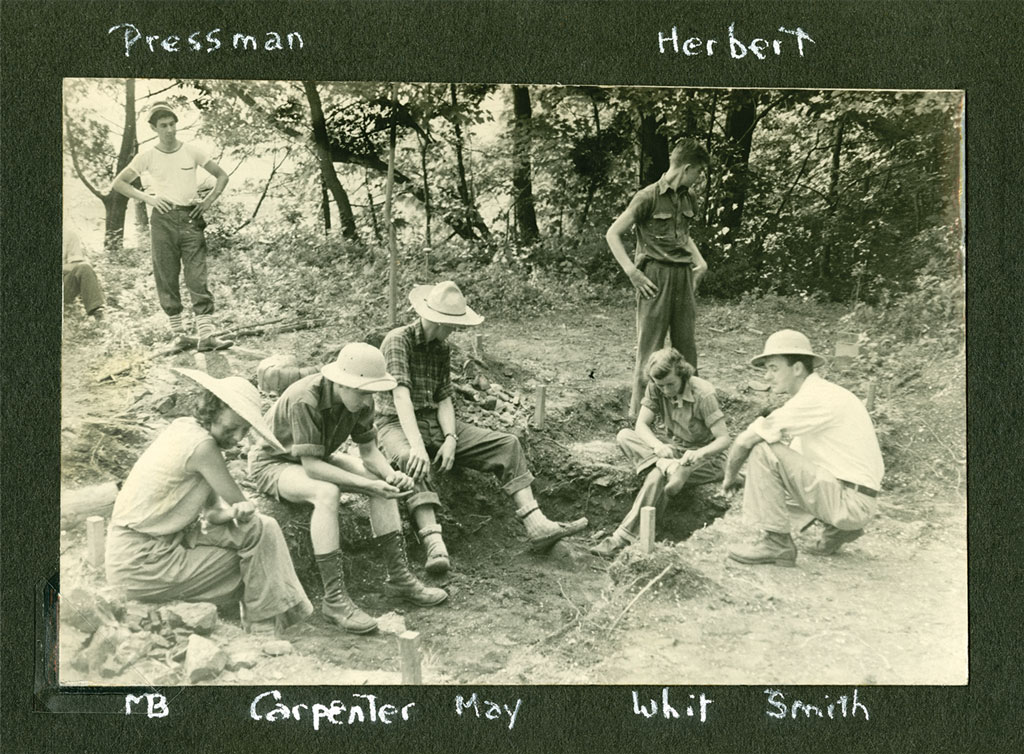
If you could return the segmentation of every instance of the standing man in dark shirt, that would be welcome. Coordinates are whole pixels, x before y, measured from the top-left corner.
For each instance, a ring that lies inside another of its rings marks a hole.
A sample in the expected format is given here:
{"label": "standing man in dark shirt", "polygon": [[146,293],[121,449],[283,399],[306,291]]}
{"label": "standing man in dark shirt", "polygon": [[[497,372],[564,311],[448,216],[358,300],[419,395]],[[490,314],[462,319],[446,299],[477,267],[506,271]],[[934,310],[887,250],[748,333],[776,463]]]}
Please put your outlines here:
{"label": "standing man in dark shirt", "polygon": [[[671,152],[669,169],[657,182],[637,191],[626,209],[607,230],[606,239],[615,258],[637,290],[637,351],[629,413],[631,420],[638,415],[645,385],[644,367],[653,352],[663,347],[666,334],[670,334],[672,346],[682,353],[687,362],[697,370],[697,354],[695,342],[695,289],[708,267],[690,235],[690,228],[697,206],[692,188],[700,181],[710,161],[707,150],[695,140],[687,139],[678,143]],[[637,238],[635,260],[631,261],[621,238],[630,228],[635,228]]]}
{"label": "standing man in dark shirt", "polygon": [[[310,524],[313,551],[325,588],[322,610],[325,617],[353,633],[365,633],[376,629],[377,622],[354,604],[345,590],[338,518],[341,491],[368,495],[372,534],[380,539],[388,570],[385,593],[424,607],[438,604],[449,597],[444,590],[423,585],[409,570],[396,499],[409,493],[414,483],[409,476],[392,468],[378,448],[374,428],[374,392],[392,390],[397,383],[387,371],[381,351],[365,343],[353,343],[343,347],[336,361],[289,386],[265,416],[284,452],[267,441],[250,454],[250,475],[261,492],[287,501],[311,503],[314,508]],[[349,437],[358,445],[359,458],[336,452]]]}

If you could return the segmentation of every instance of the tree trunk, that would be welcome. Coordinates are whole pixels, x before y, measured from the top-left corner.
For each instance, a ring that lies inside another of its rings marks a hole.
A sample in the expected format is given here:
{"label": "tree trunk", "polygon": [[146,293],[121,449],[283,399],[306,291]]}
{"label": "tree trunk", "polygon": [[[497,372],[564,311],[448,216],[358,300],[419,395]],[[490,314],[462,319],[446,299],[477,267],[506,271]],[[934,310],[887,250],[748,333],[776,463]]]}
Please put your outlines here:
{"label": "tree trunk", "polygon": [[719,194],[719,211],[717,220],[725,232],[720,237],[723,244],[731,243],[741,223],[748,184],[748,162],[756,119],[757,92],[738,90],[731,95],[725,124],[722,163],[723,178]]}
{"label": "tree trunk", "polygon": [[531,144],[532,110],[528,88],[524,86],[512,86],[514,114],[514,121],[512,137],[514,158],[513,183],[516,219],[520,234],[520,242],[524,245],[529,245],[535,242],[539,237],[532,186]]}
{"label": "tree trunk", "polygon": [[[455,83],[450,85],[451,102],[454,110],[452,121],[455,137],[455,144],[458,180],[457,185],[458,194],[463,205],[467,224],[480,232],[480,237],[487,239],[490,234],[487,227],[475,206],[467,181],[464,159],[464,147],[462,131],[458,119],[458,103]],[[474,232],[473,239],[478,238]]]}
{"label": "tree trunk", "polygon": [[375,238],[378,243],[383,244],[383,238],[379,226],[374,200],[370,186],[370,173],[367,169],[365,172],[365,184],[372,228]]}
{"label": "tree trunk", "polygon": [[343,236],[348,239],[357,240],[358,236],[354,217],[348,197],[339,180],[331,159],[330,140],[328,136],[320,97],[314,81],[302,81],[310,108],[314,143],[323,182],[332,195],[338,208]]}
{"label": "tree trunk", "polygon": [[331,229],[331,216],[330,209],[329,194],[323,180],[323,176],[321,174],[321,207],[323,220],[324,224],[325,234],[328,234]]}
{"label": "tree trunk", "polygon": [[654,183],[669,169],[669,147],[667,137],[658,131],[663,122],[660,117],[650,113],[642,113],[639,132],[640,154],[639,176],[641,187]]}
{"label": "tree trunk", "polygon": [[420,151],[423,186],[422,190],[425,219],[425,243],[428,248],[432,247],[431,236],[431,215],[430,192],[429,190],[427,153],[429,144],[425,136],[417,132],[417,134],[420,144]]}

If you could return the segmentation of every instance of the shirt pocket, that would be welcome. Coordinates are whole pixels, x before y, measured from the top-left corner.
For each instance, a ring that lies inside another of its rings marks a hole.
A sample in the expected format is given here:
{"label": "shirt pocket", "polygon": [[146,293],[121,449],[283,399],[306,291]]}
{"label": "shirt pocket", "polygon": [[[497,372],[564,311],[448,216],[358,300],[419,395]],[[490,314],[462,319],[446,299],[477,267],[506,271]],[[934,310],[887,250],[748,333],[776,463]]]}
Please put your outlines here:
{"label": "shirt pocket", "polygon": [[660,240],[670,240],[674,239],[674,222],[672,212],[654,212],[651,218],[650,225],[651,234],[656,238]]}

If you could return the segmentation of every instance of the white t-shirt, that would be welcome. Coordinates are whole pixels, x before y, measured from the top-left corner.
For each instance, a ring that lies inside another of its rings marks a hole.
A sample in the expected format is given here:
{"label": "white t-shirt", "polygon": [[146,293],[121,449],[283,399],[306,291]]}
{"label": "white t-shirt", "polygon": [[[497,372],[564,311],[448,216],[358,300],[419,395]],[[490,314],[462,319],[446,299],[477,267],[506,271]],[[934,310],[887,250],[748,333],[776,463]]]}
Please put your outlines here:
{"label": "white t-shirt", "polygon": [[127,166],[140,176],[147,172],[150,180],[147,185],[154,193],[177,205],[193,205],[199,203],[197,188],[199,181],[196,168],[206,165],[211,159],[208,152],[201,146],[191,143],[182,142],[179,148],[170,154],[155,148],[137,154]]}
{"label": "white t-shirt", "polygon": [[63,264],[70,264],[78,262],[86,262],[87,260],[80,237],[75,229],[65,226],[63,229]]}
{"label": "white t-shirt", "polygon": [[884,472],[884,463],[870,416],[863,404],[853,393],[812,373],[806,379],[795,395],[768,416],[756,420],[750,427],[768,443],[792,440],[791,448],[840,479],[879,490]]}

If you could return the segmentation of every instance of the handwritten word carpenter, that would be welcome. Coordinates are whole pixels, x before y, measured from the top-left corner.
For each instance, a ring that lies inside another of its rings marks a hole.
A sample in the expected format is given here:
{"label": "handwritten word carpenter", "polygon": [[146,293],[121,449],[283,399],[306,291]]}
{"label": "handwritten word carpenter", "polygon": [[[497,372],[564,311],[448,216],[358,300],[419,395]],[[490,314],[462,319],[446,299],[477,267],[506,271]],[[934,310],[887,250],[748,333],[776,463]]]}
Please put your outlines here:
{"label": "handwritten word carpenter", "polygon": [[[677,27],[673,26],[670,33],[658,32],[658,51],[663,54],[667,52],[681,53],[686,56],[714,56],[719,39],[714,38],[703,39],[696,36],[681,40]],[[750,52],[756,58],[762,60],[768,58],[769,47],[775,56],[782,56],[784,39],[753,38],[748,44],[736,36],[734,22],[728,26],[728,48],[730,56],[735,59],[743,58]],[[778,31],[795,37],[797,50],[800,57],[804,57],[804,42],[816,43],[800,26],[793,30],[779,27]],[[792,40],[788,40],[787,49],[792,48]]]}
{"label": "handwritten word carpenter", "polygon": [[771,709],[766,709],[765,714],[770,717],[778,719],[796,719],[802,714],[801,719],[816,718],[822,719],[826,717],[830,719],[841,718],[856,718],[859,711],[865,720],[870,719],[867,707],[859,701],[857,688],[853,690],[852,696],[843,695],[830,702],[826,693],[823,705],[813,704],[795,698],[787,708],[786,698],[782,691],[775,689],[765,689],[764,693],[768,696],[767,703]]}
{"label": "handwritten word carpenter", "polygon": [[150,53],[204,52],[211,53],[223,49],[272,52],[303,49],[304,45],[303,37],[296,31],[279,33],[275,31],[262,32],[262,40],[257,39],[257,35],[240,32],[234,33],[218,28],[207,31],[195,31],[186,35],[176,34],[145,34],[133,23],[123,23],[108,29],[108,35],[123,29],[125,57],[129,57],[134,48],[139,45],[135,52],[146,51]]}
{"label": "handwritten word carpenter", "polygon": [[[640,704],[638,692],[632,690],[633,710],[634,714],[650,718],[658,715],[659,706],[657,700],[651,698],[650,705]],[[664,687],[662,691],[661,712],[665,719],[680,719],[682,715],[669,701],[669,687]],[[706,722],[707,718],[707,708],[714,701],[707,698],[704,693],[700,693],[698,701],[696,694],[689,694],[689,700],[696,701],[699,712],[698,718],[701,723]],[[689,704],[682,710],[686,717],[691,718],[695,716],[695,709],[693,704]]]}
{"label": "handwritten word carpenter", "polygon": [[510,730],[514,727],[523,699],[517,699],[514,708],[510,708],[508,704],[500,703],[482,699],[478,699],[477,694],[473,693],[468,699],[458,694],[455,699],[455,711],[461,718],[464,710],[473,710],[478,718],[483,717],[489,720],[496,720],[507,714],[509,722],[508,726]]}
{"label": "handwritten word carpenter", "polygon": [[289,706],[281,702],[281,694],[277,689],[257,694],[250,706],[250,717],[255,720],[274,722],[281,720],[311,720],[314,730],[319,730],[322,720],[334,725],[365,723],[380,723],[386,725],[410,719],[410,710],[417,705],[413,701],[400,707],[392,704],[379,704],[376,696],[372,694],[351,694],[354,700],[364,699],[366,703],[355,701],[346,705],[335,699],[326,704],[316,703],[312,704],[300,703]]}

